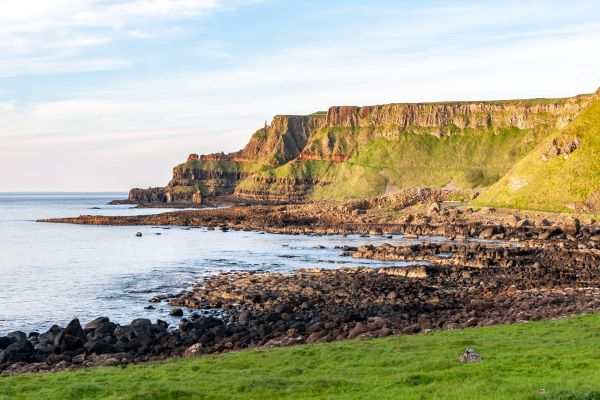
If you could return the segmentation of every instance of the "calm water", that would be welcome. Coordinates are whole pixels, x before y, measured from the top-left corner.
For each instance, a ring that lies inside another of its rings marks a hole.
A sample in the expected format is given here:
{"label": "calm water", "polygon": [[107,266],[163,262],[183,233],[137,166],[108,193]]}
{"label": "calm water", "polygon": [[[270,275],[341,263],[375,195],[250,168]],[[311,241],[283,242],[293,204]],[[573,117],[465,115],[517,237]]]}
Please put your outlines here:
{"label": "calm water", "polygon": [[[106,206],[111,199],[127,197],[125,193],[79,194],[0,194],[0,335],[16,330],[42,330],[55,323],[64,324],[76,316],[86,322],[98,316],[107,316],[118,323],[126,323],[137,317],[160,318],[176,323],[175,319],[168,319],[169,306],[158,304],[156,310],[144,310],[153,295],[179,291],[190,286],[192,281],[204,275],[222,271],[239,270],[257,270],[286,271],[307,267],[330,267],[370,265],[390,265],[384,262],[343,258],[334,246],[384,242],[397,243],[403,241],[400,237],[392,239],[333,236],[320,237],[262,234],[255,232],[226,232],[172,227],[115,227],[36,223],[37,218],[77,216],[83,214],[116,215],[150,214],[170,211],[163,209],[133,209],[128,206]],[[134,237],[137,231],[144,233],[142,238]],[[321,244],[326,249],[316,249]]]}

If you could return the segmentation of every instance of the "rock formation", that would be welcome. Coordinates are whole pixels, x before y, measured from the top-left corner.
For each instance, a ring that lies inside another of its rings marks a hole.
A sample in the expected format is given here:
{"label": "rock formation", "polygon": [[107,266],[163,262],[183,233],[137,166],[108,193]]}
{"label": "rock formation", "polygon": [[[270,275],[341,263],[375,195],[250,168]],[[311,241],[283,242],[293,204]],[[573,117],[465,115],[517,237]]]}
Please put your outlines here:
{"label": "rock formation", "polygon": [[[306,116],[276,116],[270,124],[256,131],[246,146],[238,152],[203,155],[191,154],[186,162],[175,167],[171,180],[165,188],[131,189],[129,200],[136,203],[169,202],[197,202],[203,197],[230,195],[243,199],[277,203],[283,203],[323,198],[367,198],[411,187],[450,187],[460,189],[484,188],[498,181],[517,162],[556,130],[565,127],[593,102],[595,94],[560,99],[394,104],[358,107],[354,106],[338,106]],[[557,144],[546,156],[567,154],[574,149],[571,142]]]}

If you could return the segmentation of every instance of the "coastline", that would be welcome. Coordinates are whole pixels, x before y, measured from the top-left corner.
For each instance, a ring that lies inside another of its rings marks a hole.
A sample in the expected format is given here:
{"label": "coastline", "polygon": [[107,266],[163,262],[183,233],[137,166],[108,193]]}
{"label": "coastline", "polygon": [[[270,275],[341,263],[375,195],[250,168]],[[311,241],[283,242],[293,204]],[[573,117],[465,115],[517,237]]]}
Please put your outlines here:
{"label": "coastline", "polygon": [[600,275],[595,268],[599,260],[599,225],[568,217],[552,222],[543,218],[531,219],[492,209],[474,210],[467,206],[432,203],[426,208],[402,210],[387,209],[380,203],[358,202],[343,204],[326,202],[283,206],[235,206],[227,208],[170,212],[158,215],[112,217],[92,216],[52,219],[45,222],[111,225],[160,225],[201,226],[224,230],[257,230],[275,233],[308,234],[312,235],[358,233],[365,235],[445,236],[447,240],[423,241],[417,244],[345,247],[339,249],[345,256],[418,263],[408,267],[305,269],[285,274],[265,272],[236,272],[216,274],[195,282],[192,290],[149,299],[150,303],[165,302],[174,308],[173,313],[181,318],[177,329],[169,329],[165,322],[137,319],[126,325],[116,325],[105,316],[82,326],[77,319],[64,328],[56,326],[41,334],[12,333],[0,339],[0,366],[6,373],[52,371],[102,365],[126,364],[231,351],[251,347],[273,347],[371,337],[377,337],[558,318],[563,316],[598,312]]}

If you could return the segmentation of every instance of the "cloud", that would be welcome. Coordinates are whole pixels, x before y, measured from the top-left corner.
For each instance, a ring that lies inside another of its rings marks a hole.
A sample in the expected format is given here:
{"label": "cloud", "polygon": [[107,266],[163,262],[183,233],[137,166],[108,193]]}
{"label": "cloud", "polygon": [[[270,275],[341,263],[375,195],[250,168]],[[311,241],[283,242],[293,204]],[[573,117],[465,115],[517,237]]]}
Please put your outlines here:
{"label": "cloud", "polygon": [[115,1],[93,0],[0,0],[0,76],[13,76],[37,74],[51,74],[128,68],[134,63],[128,59],[99,57],[89,53],[90,50],[126,39],[148,40],[164,36],[171,36],[185,32],[181,29],[167,25],[181,20],[201,17],[212,13],[230,9],[235,3],[224,0],[119,0]]}
{"label": "cloud", "polygon": [[[595,90],[599,85],[600,52],[590,51],[600,44],[600,26],[593,18],[580,18],[567,9],[563,20],[555,8],[540,9],[536,0],[529,9],[515,5],[513,19],[495,2],[486,2],[472,8],[468,2],[457,8],[436,8],[432,6],[406,11],[394,6],[377,21],[368,20],[369,7],[362,13],[347,9],[348,15],[361,15],[362,24],[335,17],[331,27],[322,27],[312,40],[264,42],[260,47],[248,48],[220,40],[190,45],[200,56],[221,61],[218,68],[203,68],[197,71],[164,69],[151,75],[141,74],[73,87],[44,98],[19,99],[13,92],[0,95],[0,168],[8,168],[20,159],[33,160],[16,176],[0,176],[1,187],[19,190],[30,183],[37,167],[50,169],[44,175],[50,187],[52,180],[73,182],[73,190],[80,181],[102,190],[164,184],[172,166],[191,152],[233,151],[242,147],[252,132],[275,114],[305,114],[339,104],[359,105],[398,102],[568,96]],[[242,3],[220,2],[179,2],[179,9],[160,1],[143,5],[139,2],[53,1],[60,10],[72,10],[73,22],[53,17],[54,9],[40,11],[40,30],[21,35],[17,33],[33,16],[12,17],[13,44],[0,40],[13,54],[0,53],[0,76],[76,71],[137,68],[136,60],[88,54],[87,50],[113,45],[124,37],[147,41],[168,34],[175,45],[189,33],[178,24],[154,26],[155,21],[171,21],[226,10]],[[68,164],[87,161],[86,174],[103,179],[104,184],[90,182]],[[333,16],[346,11],[326,9]],[[42,40],[45,34],[58,41]],[[17,54],[20,42],[25,50]],[[88,31],[81,26],[96,26]]]}
{"label": "cloud", "polygon": [[14,102],[0,102],[0,113],[5,113],[14,110],[15,106]]}
{"label": "cloud", "polygon": [[139,25],[148,22],[148,19],[153,20],[174,19],[195,17],[211,11],[222,9],[224,5],[221,0],[138,0],[132,1],[122,0],[118,1],[84,0],[45,0],[41,2],[37,0],[3,0],[1,4],[2,10],[0,21],[3,33],[24,33],[45,32],[59,28],[118,28],[129,25]]}

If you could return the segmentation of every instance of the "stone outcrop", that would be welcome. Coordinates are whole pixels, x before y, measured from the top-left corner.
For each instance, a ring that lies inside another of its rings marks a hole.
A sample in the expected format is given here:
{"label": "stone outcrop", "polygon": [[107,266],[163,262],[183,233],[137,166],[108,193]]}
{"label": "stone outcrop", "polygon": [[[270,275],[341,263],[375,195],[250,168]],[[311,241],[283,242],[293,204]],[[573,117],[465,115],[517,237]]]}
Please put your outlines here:
{"label": "stone outcrop", "polygon": [[[128,199],[133,202],[194,202],[199,196],[208,197],[231,195],[243,199],[273,203],[297,202],[306,200],[316,188],[351,179],[353,174],[336,174],[337,165],[352,165],[352,158],[370,143],[379,138],[393,139],[405,135],[431,135],[439,139],[460,135],[475,135],[484,132],[494,133],[512,129],[519,131],[536,130],[543,131],[562,128],[589,106],[596,95],[581,95],[564,99],[534,99],[530,100],[393,104],[360,107],[352,106],[334,106],[327,111],[304,116],[275,116],[271,122],[255,132],[246,146],[238,152],[201,155],[191,154],[186,162],[174,168],[171,180],[165,188],[133,189]],[[575,138],[573,143],[556,143],[544,157],[566,156],[580,145]],[[435,157],[427,154],[427,148],[414,150],[424,153],[423,157]],[[385,169],[385,165],[378,166],[368,165],[364,167]],[[471,172],[476,182],[478,172]],[[509,147],[499,151],[515,151]]]}

